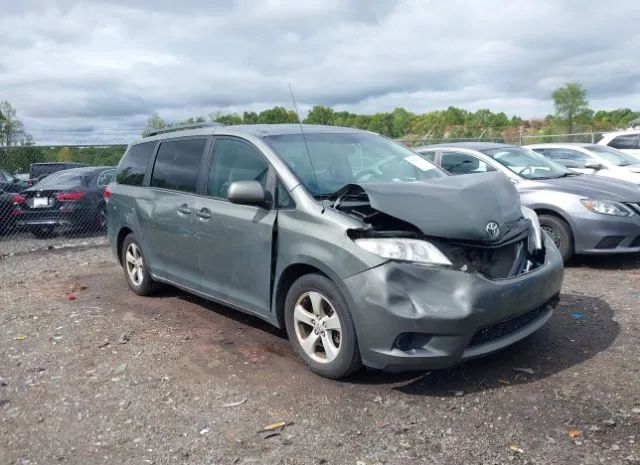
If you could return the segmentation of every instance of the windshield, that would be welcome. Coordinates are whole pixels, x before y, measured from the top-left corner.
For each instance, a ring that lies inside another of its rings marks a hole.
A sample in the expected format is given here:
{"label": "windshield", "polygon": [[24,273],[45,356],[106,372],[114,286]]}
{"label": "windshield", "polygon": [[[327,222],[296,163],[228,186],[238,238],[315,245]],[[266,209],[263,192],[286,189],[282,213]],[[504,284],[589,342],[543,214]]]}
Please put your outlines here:
{"label": "windshield", "polygon": [[523,178],[531,180],[556,178],[574,174],[560,164],[554,162],[535,152],[521,147],[501,147],[501,148],[486,150],[482,152],[489,156]]}
{"label": "windshield", "polygon": [[38,188],[56,185],[80,185],[82,182],[83,172],[79,172],[76,170],[62,170],[49,175],[36,184]]}
{"label": "windshield", "polygon": [[408,182],[448,176],[431,163],[405,147],[379,135],[363,133],[313,133],[305,135],[308,151],[305,146],[305,140],[301,134],[269,136],[263,138],[297,176],[308,191],[315,196],[326,196],[334,193],[344,186],[351,183],[365,184],[369,182]]}
{"label": "windshield", "polygon": [[584,146],[584,148],[590,151],[595,153],[608,162],[617,166],[627,166],[632,164],[636,164],[640,163],[640,159],[638,159],[630,155],[615,149],[607,146],[595,145]]}

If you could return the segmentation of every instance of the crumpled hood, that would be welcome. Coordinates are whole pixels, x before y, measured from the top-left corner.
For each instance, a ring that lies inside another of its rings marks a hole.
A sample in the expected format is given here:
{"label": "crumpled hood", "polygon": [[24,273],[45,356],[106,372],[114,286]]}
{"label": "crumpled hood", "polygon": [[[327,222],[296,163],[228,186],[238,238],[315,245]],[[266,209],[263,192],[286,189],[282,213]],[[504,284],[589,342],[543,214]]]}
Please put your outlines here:
{"label": "crumpled hood", "polygon": [[585,174],[552,179],[528,181],[520,183],[519,190],[523,192],[542,190],[551,190],[559,192],[567,193],[598,200],[609,200],[625,202],[640,202],[640,188],[635,184],[617,179],[600,176]]}
{"label": "crumpled hood", "polygon": [[[356,184],[368,195],[370,206],[376,210],[411,224],[428,236],[465,241],[492,243],[503,242],[520,235],[528,226],[529,222],[523,218],[519,195],[514,185],[501,172],[451,176],[421,181],[397,183],[393,182]],[[491,222],[497,223],[500,228],[500,234],[497,239],[490,239],[486,226]],[[346,186],[341,191],[350,188]]]}

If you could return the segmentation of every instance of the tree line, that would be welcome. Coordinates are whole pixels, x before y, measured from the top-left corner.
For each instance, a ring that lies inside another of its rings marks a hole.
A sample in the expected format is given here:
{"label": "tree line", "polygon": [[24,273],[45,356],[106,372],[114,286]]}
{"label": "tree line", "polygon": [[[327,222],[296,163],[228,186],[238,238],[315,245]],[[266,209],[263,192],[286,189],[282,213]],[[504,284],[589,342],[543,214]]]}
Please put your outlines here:
{"label": "tree line", "polygon": [[[518,116],[482,109],[471,111],[451,106],[446,109],[417,114],[400,107],[388,112],[364,114],[336,110],[330,107],[319,105],[313,106],[302,122],[308,124],[317,124],[350,127],[372,131],[393,138],[402,140],[409,144],[419,140],[434,141],[441,139],[458,139],[471,138],[510,142],[517,140],[517,135],[541,135],[583,132],[598,132],[626,128],[629,122],[640,117],[640,112],[625,108],[608,111],[595,111],[590,108],[586,91],[580,83],[570,82],[552,92],[551,97],[554,103],[554,113],[542,119],[524,119]],[[93,147],[38,147],[17,116],[16,110],[8,101],[0,101],[0,168],[15,172],[26,172],[31,163],[49,161],[71,161],[91,165],[116,165],[126,146]],[[262,124],[297,123],[298,118],[295,112],[282,106],[276,106],[259,112],[223,113],[219,112],[193,117],[183,121],[167,121],[157,113],[148,116],[146,130],[164,128],[186,123],[216,122],[227,125],[242,124]]]}
{"label": "tree line", "polygon": [[[313,106],[302,122],[306,124],[316,124],[351,127],[372,131],[392,138],[404,140],[458,138],[504,139],[521,132],[525,135],[539,135],[563,133],[607,131],[626,127],[629,121],[640,117],[640,112],[625,108],[608,111],[592,111],[589,106],[586,91],[580,83],[570,82],[552,92],[555,113],[539,120],[533,119],[525,120],[518,116],[509,116],[503,112],[494,112],[489,109],[471,111],[451,106],[444,110],[433,111],[422,114],[415,114],[403,108],[396,108],[390,112],[382,112],[369,115],[336,110],[320,105]],[[296,112],[277,106],[260,112],[226,113],[218,112],[174,122],[165,121],[157,112],[148,117],[146,130],[162,128],[180,124],[214,122],[227,125],[242,124],[260,124],[297,123]]]}

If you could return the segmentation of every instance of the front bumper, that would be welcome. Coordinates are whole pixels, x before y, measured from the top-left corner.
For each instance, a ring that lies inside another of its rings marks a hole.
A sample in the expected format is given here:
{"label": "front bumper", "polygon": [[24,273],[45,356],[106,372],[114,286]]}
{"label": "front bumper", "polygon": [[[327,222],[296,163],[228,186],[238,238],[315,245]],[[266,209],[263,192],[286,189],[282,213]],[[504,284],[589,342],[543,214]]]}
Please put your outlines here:
{"label": "front bumper", "polygon": [[[360,350],[365,365],[389,371],[445,368],[456,364],[463,360],[478,357],[501,349],[527,336],[542,326],[551,316],[559,295],[563,276],[563,262],[556,248],[549,245],[544,266],[510,279],[489,280],[480,275],[443,268],[422,266],[408,263],[389,262],[343,280],[351,302],[352,315],[356,326]],[[410,335],[411,346],[398,343],[406,334]]]}
{"label": "front bumper", "polygon": [[636,214],[630,217],[618,217],[587,212],[577,215],[575,214],[571,216],[575,253],[580,254],[598,254],[631,253],[640,252],[640,215]]}

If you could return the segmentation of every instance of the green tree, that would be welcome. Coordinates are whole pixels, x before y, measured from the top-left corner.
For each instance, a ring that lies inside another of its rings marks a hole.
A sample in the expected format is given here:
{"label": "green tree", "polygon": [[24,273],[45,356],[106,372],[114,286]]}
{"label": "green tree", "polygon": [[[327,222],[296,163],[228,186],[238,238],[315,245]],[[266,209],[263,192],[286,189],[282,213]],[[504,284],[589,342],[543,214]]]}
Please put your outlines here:
{"label": "green tree", "polygon": [[159,116],[158,112],[154,112],[147,118],[147,122],[145,130],[144,129],[143,134],[149,130],[160,129],[164,128],[168,126],[167,122]]}
{"label": "green tree", "polygon": [[4,100],[0,102],[0,146],[6,146],[25,145],[29,144],[32,140],[31,136],[25,132],[23,123],[17,118],[17,111],[8,101]]}
{"label": "green tree", "polygon": [[237,125],[243,123],[243,119],[240,115],[234,114],[224,114],[217,112],[218,113],[213,113],[209,115],[211,121],[213,122],[220,123],[226,125]]}
{"label": "green tree", "polygon": [[309,112],[307,116],[304,120],[304,123],[309,124],[328,125],[332,125],[334,119],[335,113],[333,109],[329,107],[325,107],[321,105],[315,105]]}
{"label": "green tree", "polygon": [[569,133],[573,133],[576,122],[580,121],[584,121],[590,118],[593,113],[588,104],[586,91],[580,83],[576,82],[568,82],[563,86],[555,90],[552,94],[552,98],[554,102],[555,116],[564,123]]}

